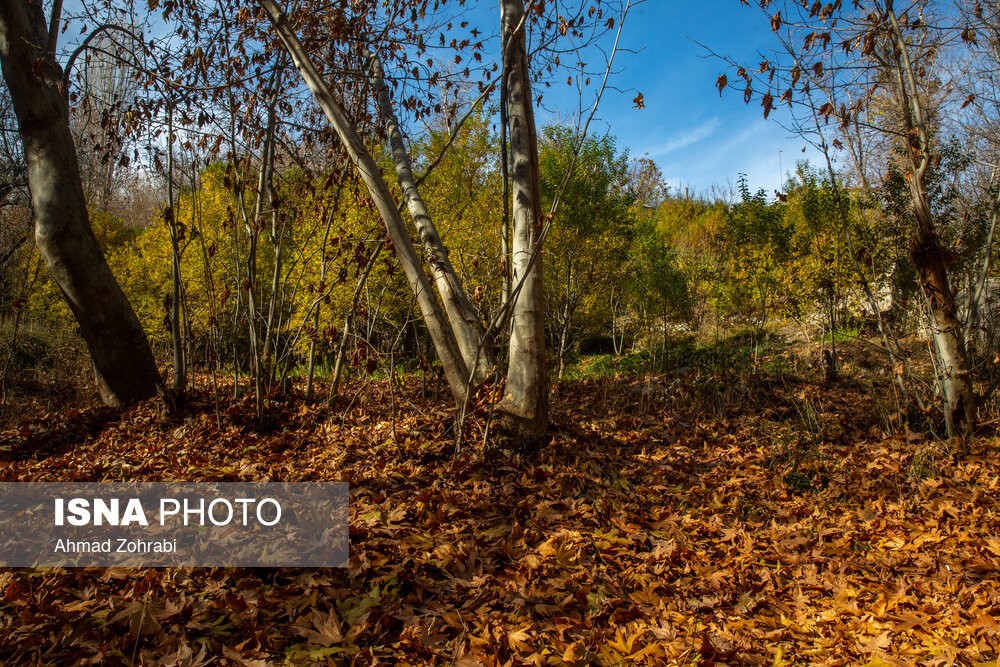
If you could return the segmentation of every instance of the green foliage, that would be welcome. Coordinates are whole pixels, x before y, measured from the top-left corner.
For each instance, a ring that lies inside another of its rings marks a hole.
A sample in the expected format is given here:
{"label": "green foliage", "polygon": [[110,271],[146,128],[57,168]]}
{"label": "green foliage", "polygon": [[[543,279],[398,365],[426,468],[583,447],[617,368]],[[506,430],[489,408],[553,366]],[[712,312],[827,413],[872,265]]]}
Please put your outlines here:
{"label": "green foliage", "polygon": [[789,292],[789,269],[794,257],[794,229],[785,218],[784,208],[779,202],[768,203],[762,190],[751,196],[745,177],[740,180],[741,202],[731,209],[725,223],[715,240],[723,259],[723,281],[718,285],[714,296],[716,306],[745,326],[750,327],[758,337],[772,314],[795,307],[794,295]]}
{"label": "green foliage", "polygon": [[[609,352],[627,356],[607,369],[658,368],[705,363],[731,368],[756,359],[770,321],[836,311],[837,341],[861,304],[838,205],[828,181],[804,163],[786,186],[783,201],[771,201],[742,179],[738,204],[670,194],[657,165],[647,158],[630,160],[611,136],[589,137],[580,143],[572,128],[556,125],[544,128],[539,145],[542,212],[560,198],[545,245],[546,321],[550,347],[572,362],[578,353]],[[248,364],[247,300],[251,283],[261,332],[273,308],[272,355],[285,357],[291,370],[304,368],[306,352],[314,345],[320,369],[336,348],[358,276],[383,231],[362,185],[350,179],[336,198],[338,171],[317,173],[301,168],[285,168],[276,175],[278,208],[256,221],[256,274],[248,277],[248,221],[255,206],[252,161],[211,164],[178,191],[174,214],[180,231],[183,333],[193,359]],[[501,305],[500,227],[503,189],[496,157],[501,146],[488,109],[476,109],[456,135],[443,119],[430,119],[428,131],[411,145],[417,174],[436,164],[420,189],[466,289],[485,322]],[[105,211],[92,212],[94,233],[159,355],[170,351],[171,244],[169,230],[161,211],[141,227],[128,226]],[[381,369],[380,352],[393,346],[397,365],[429,356],[425,331],[417,324],[412,296],[388,250],[376,264],[358,309],[349,356],[354,364]],[[880,260],[889,233],[878,203],[844,192],[842,201],[860,261],[871,277],[892,275],[892,263]],[[69,312],[59,291],[43,269],[24,311],[31,322],[69,321]],[[742,343],[727,339],[725,351],[677,343],[688,333],[711,321],[749,331]],[[383,146],[371,146],[389,174],[392,163]],[[272,306],[271,280],[276,260],[282,262]],[[574,350],[580,340],[598,341],[598,349]]]}
{"label": "green foliage", "polygon": [[824,337],[824,341],[835,342],[844,342],[854,340],[858,338],[860,334],[860,330],[856,328],[839,329],[839,328],[832,331],[825,332]]}
{"label": "green foliage", "polygon": [[132,242],[142,234],[142,229],[127,227],[123,221],[105,211],[98,210],[90,214],[91,227],[101,247],[105,254],[114,249]]}
{"label": "green foliage", "polygon": [[[451,253],[450,258],[473,302],[485,313],[495,312],[501,304],[501,279],[503,262],[500,253],[500,236],[503,187],[497,157],[500,152],[500,138],[492,129],[490,110],[479,108],[466,121],[452,143],[445,158],[433,170],[420,189],[434,222]],[[432,124],[430,132],[413,145],[415,169],[419,172],[436,159],[451,138],[452,130],[446,123]]]}
{"label": "green foliage", "polygon": [[[856,244],[865,238],[863,207],[849,192],[842,192],[838,203],[829,181],[806,163],[800,163],[795,177],[786,184],[787,204],[784,208],[787,221],[793,228],[794,258],[789,271],[789,299],[795,310],[790,313],[798,318],[811,311],[821,312],[828,328],[835,327],[843,318],[857,315],[862,310],[860,290],[855,289],[858,280],[844,230],[841,206],[847,216],[849,233]],[[888,268],[872,266],[870,270],[885,273]]]}
{"label": "green foliage", "polygon": [[15,332],[13,319],[0,319],[0,367],[5,369],[6,374],[3,380],[3,399],[0,403],[0,424],[12,423],[21,419],[35,418],[44,413],[89,405],[94,400],[96,392],[92,382],[93,368],[84,342],[71,326],[59,326],[22,321]]}
{"label": "green foliage", "polygon": [[664,236],[668,244],[676,250],[675,260],[677,268],[685,276],[690,314],[695,323],[700,324],[704,322],[712,305],[712,297],[722,276],[722,263],[715,241],[729,214],[729,207],[723,202],[710,202],[702,199],[677,196],[664,199],[657,208],[654,215],[656,226]]}
{"label": "green foliage", "polygon": [[[564,379],[578,379],[641,375],[647,373],[703,373],[707,374],[736,372],[743,373],[752,370],[755,347],[754,336],[750,330],[743,329],[727,333],[716,340],[700,339],[693,335],[671,336],[666,342],[666,352],[654,355],[648,350],[633,351],[622,355],[602,354],[582,356],[569,366]],[[756,345],[759,354],[768,358],[768,371],[783,375],[792,374],[794,370],[787,358],[788,341],[777,335],[766,333]]]}
{"label": "green foliage", "polygon": [[634,352],[623,355],[605,354],[582,357],[569,367],[564,377],[568,380],[614,377],[621,375],[639,375],[649,370],[651,354],[644,352]]}
{"label": "green foliage", "polygon": [[[623,268],[628,262],[635,229],[634,193],[629,190],[627,181],[629,170],[628,153],[618,153],[613,137],[587,138],[580,142],[572,129],[564,126],[549,126],[544,129],[539,148],[540,179],[543,210],[551,210],[556,197],[561,196],[546,243],[545,279],[549,324],[560,351],[565,352],[566,343],[574,338],[578,330],[593,333],[607,332],[609,328],[611,296]],[[573,158],[578,143],[578,157]]]}
{"label": "green foliage", "polygon": [[633,248],[634,264],[633,280],[639,302],[648,312],[662,314],[665,320],[684,320],[690,317],[692,304],[688,287],[688,278],[679,265],[679,253],[669,242],[667,238],[656,225],[654,220],[647,219],[637,222],[635,241]]}
{"label": "green foliage", "polygon": [[[627,189],[628,161],[627,153],[617,153],[615,139],[609,135],[598,138],[588,137],[583,140],[574,164],[573,157],[574,149],[579,141],[572,128],[554,125],[543,129],[539,150],[539,163],[543,210],[550,210],[554,197],[561,191],[562,195],[556,215],[555,226],[575,233],[578,239],[591,239],[599,237],[607,231],[625,233],[631,222],[630,210],[635,198]],[[566,177],[572,163],[574,171]]]}

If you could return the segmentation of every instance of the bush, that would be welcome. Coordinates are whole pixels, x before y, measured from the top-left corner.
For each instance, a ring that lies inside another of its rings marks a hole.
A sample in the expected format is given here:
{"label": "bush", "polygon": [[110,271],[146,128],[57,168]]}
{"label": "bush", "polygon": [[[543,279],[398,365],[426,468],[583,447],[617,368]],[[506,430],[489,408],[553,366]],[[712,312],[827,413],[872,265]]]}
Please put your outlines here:
{"label": "bush", "polygon": [[73,326],[45,327],[33,322],[22,322],[13,341],[13,320],[0,321],[0,370],[6,367],[4,381],[6,400],[0,423],[8,423],[47,412],[91,405],[98,400],[92,365],[84,342]]}

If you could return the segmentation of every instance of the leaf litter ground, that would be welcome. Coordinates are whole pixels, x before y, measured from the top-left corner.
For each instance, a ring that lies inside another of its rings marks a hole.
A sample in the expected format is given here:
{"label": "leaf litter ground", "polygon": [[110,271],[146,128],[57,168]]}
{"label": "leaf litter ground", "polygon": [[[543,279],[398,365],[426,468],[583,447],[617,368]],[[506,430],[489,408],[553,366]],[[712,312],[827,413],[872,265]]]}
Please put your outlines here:
{"label": "leaf litter ground", "polygon": [[[384,383],[350,387],[354,401],[334,413],[275,396],[267,402],[268,424],[255,428],[253,398],[221,398],[219,421],[206,379],[190,395],[181,420],[165,422],[149,404],[121,414],[102,409],[70,411],[26,422],[0,434],[0,479],[7,481],[345,481],[351,484],[351,559],[347,569],[0,569],[0,664],[243,665],[303,664],[572,665],[748,664],[995,665],[1000,637],[998,501],[1000,458],[993,436],[949,446],[904,429],[904,435],[883,434],[868,390],[849,383],[832,389],[799,380],[760,377],[747,388],[738,377],[690,375],[574,381],[555,385],[550,442],[535,456],[517,457],[498,449],[453,455],[454,407]],[[481,396],[467,438],[481,434],[486,399]]]}

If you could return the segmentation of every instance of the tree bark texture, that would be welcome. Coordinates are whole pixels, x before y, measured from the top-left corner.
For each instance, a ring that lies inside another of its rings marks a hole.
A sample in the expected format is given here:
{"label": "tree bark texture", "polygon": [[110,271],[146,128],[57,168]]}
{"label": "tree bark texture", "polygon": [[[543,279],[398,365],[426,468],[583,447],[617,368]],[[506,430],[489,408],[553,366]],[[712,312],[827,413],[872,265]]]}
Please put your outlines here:
{"label": "tree bark texture", "polygon": [[529,71],[525,40],[524,5],[522,0],[502,0],[502,30],[507,40],[504,62],[504,74],[507,78],[507,97],[501,102],[505,105],[509,125],[512,178],[512,283],[514,288],[509,349],[509,364],[505,394],[497,408],[506,418],[504,429],[512,439],[523,444],[537,444],[546,430],[548,414],[548,379],[545,354],[544,318],[543,264],[540,244],[542,224],[536,127],[533,114]]}
{"label": "tree bark texture", "polygon": [[478,384],[485,380],[494,363],[493,352],[485,337],[485,330],[449,258],[448,249],[444,246],[416,184],[409,156],[404,145],[403,135],[393,108],[388,86],[385,81],[381,61],[369,51],[363,54],[370,61],[371,77],[381,115],[389,141],[398,181],[406,204],[419,236],[439,294],[466,365],[471,370],[475,368],[473,383]]}
{"label": "tree bark texture", "polygon": [[931,314],[931,326],[943,388],[945,422],[948,434],[969,431],[975,427],[978,417],[978,398],[974,390],[963,329],[958,319],[954,294],[948,275],[945,250],[941,247],[928,200],[925,179],[932,162],[931,143],[927,117],[919,96],[919,88],[907,44],[894,11],[890,6],[887,13],[897,48],[896,75],[905,130],[905,145],[913,170],[907,177],[916,224],[915,241],[911,256]]}
{"label": "tree bark texture", "polygon": [[156,395],[162,382],[150,347],[135,313],[113,275],[90,226],[76,151],[68,124],[69,110],[62,71],[47,48],[48,32],[40,1],[4,0],[0,4],[0,63],[12,100],[23,145],[35,218],[35,237],[40,254],[74,314],[95,365],[99,390],[105,403],[117,407]]}
{"label": "tree bark texture", "polygon": [[[930,221],[930,213],[924,208],[918,208],[918,233],[912,257],[922,289],[927,297],[932,318],[931,328],[940,366],[944,393],[944,411],[949,434],[968,431],[977,423],[978,399],[973,387],[962,326],[958,318],[954,295],[948,276],[944,254]],[[914,202],[917,206],[923,199],[914,195]]]}

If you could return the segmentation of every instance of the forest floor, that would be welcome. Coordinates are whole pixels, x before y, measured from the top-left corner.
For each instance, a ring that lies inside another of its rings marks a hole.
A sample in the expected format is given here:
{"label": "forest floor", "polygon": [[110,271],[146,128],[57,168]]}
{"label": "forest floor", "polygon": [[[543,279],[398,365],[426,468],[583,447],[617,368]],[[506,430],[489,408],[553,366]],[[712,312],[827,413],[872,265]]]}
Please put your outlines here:
{"label": "forest floor", "polygon": [[480,447],[484,400],[480,399],[464,452],[455,457],[449,402],[420,397],[419,385],[390,392],[387,381],[347,387],[356,400],[336,412],[275,395],[267,403],[268,424],[254,427],[252,396],[232,399],[232,384],[223,387],[218,419],[212,385],[200,377],[178,420],[163,420],[152,403],[121,413],[95,408],[46,415],[0,432],[0,481],[349,481],[351,563],[344,569],[0,569],[0,664],[257,665],[293,664],[582,665],[668,664],[995,665],[1000,647],[1000,449],[994,433],[950,444],[914,431],[891,416],[888,384],[853,378],[828,386],[797,372],[737,374],[684,369],[679,373],[570,380],[554,384],[549,443],[526,458]]}

